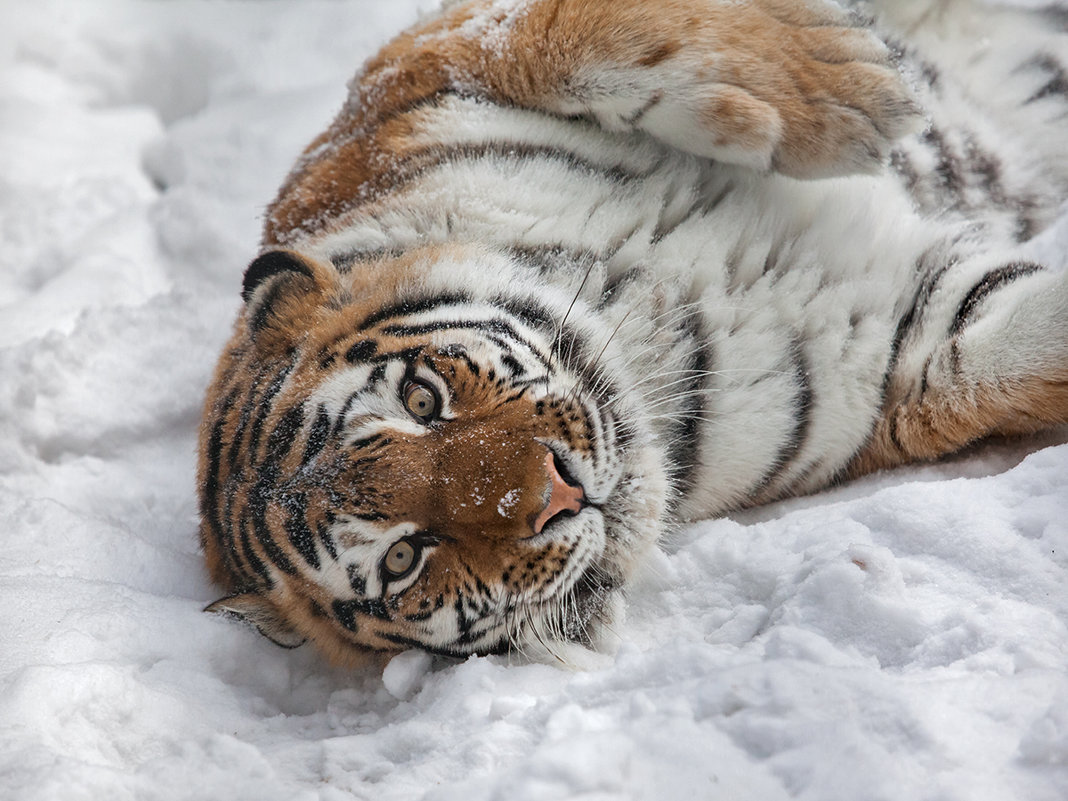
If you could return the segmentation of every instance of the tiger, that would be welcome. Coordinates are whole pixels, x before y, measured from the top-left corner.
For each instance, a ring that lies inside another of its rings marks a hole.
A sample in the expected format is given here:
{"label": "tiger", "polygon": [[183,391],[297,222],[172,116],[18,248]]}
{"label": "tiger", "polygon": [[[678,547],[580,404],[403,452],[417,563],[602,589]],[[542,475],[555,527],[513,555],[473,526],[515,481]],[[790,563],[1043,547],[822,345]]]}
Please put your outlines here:
{"label": "tiger", "polygon": [[389,42],[359,70],[335,119],[303,152],[266,211],[260,250],[243,275],[240,310],[205,397],[197,474],[201,544],[210,576],[226,593],[206,610],[241,620],[285,648],[310,642],[331,662],[350,666],[415,648],[446,657],[526,653],[542,645],[602,649],[636,572],[679,525],[822,489],[879,470],[949,455],[985,437],[1022,435],[1068,422],[1068,279],[1063,269],[1034,260],[1027,244],[1054,219],[1068,192],[1068,13],[950,0],[848,6],[821,0],[468,0],[447,3]]}

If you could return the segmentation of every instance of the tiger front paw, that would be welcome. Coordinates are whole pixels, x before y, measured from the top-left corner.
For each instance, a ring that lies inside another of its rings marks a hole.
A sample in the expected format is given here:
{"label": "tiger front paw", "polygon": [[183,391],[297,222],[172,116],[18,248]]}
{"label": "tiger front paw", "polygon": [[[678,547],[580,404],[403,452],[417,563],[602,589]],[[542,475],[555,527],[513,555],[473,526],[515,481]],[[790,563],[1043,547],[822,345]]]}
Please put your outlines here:
{"label": "tiger front paw", "polygon": [[747,2],[668,2],[615,5],[614,14],[623,14],[619,6],[629,6],[634,17],[626,27],[642,33],[614,46],[611,59],[581,70],[566,112],[587,112],[609,130],[641,130],[681,150],[723,161],[808,179],[879,170],[892,141],[917,128],[918,110],[884,43],[843,10],[823,0],[751,0]]}
{"label": "tiger front paw", "polygon": [[774,107],[783,126],[772,148],[770,167],[794,177],[810,178],[879,170],[893,142],[923,125],[920,110],[894,63],[891,51],[873,32],[839,9],[820,0],[799,3],[792,0],[760,0],[758,6],[781,27],[771,24],[768,29],[775,34],[770,40],[756,37],[765,71],[753,73],[746,58],[739,59],[728,79],[751,96]]}

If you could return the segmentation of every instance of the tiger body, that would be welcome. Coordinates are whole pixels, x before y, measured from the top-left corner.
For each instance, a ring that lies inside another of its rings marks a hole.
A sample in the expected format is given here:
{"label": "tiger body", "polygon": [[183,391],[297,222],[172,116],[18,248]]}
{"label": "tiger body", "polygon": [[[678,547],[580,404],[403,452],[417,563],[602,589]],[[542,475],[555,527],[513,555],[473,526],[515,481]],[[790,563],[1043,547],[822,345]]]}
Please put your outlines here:
{"label": "tiger body", "polygon": [[[334,660],[415,646],[446,654],[498,651],[548,639],[594,642],[636,564],[672,525],[824,487],[842,478],[951,452],[985,435],[1026,432],[1068,421],[1068,279],[1028,259],[1022,243],[1051,219],[1068,186],[1063,34],[1038,15],[958,4],[890,6],[884,25],[911,32],[902,60],[913,89],[905,89],[884,45],[839,8],[813,0],[731,3],[501,0],[453,4],[388,45],[352,82],[349,103],[298,162],[268,213],[262,254],[246,272],[243,309],[209,390],[201,439],[201,537],[213,577],[234,593],[209,608],[245,618],[282,645],[311,639]],[[976,57],[968,37],[1012,33]],[[942,43],[943,17],[964,24],[958,42]]]}

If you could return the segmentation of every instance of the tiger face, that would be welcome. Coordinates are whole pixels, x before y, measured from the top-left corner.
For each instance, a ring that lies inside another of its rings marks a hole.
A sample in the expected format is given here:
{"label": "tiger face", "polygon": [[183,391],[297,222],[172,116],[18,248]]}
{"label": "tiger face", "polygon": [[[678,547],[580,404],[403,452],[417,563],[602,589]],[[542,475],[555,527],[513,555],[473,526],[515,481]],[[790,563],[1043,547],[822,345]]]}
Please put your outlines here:
{"label": "tiger face", "polygon": [[[202,540],[214,577],[236,592],[209,608],[245,618],[277,643],[294,646],[309,638],[338,661],[364,651],[394,651],[413,646],[444,654],[500,652],[534,638],[587,640],[613,591],[662,521],[665,481],[652,466],[663,463],[610,377],[610,364],[621,356],[608,348],[596,375],[575,366],[590,363],[593,326],[581,324],[582,303],[513,275],[507,258],[466,252],[422,253],[342,272],[328,262],[275,250],[254,261],[245,276],[245,308],[210,391],[201,440]],[[463,271],[481,273],[482,293],[449,291]]]}

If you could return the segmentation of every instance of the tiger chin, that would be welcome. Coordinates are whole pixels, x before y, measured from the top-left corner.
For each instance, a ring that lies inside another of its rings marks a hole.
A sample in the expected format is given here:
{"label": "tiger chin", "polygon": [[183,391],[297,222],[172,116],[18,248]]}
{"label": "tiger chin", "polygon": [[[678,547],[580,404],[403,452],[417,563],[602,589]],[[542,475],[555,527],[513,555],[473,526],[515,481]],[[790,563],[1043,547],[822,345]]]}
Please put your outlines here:
{"label": "tiger chin", "polygon": [[[348,664],[414,647],[449,656],[520,651],[566,642],[599,647],[630,577],[671,526],[830,486],[853,475],[951,453],[985,436],[1025,433],[1068,422],[1068,278],[1025,257],[1022,244],[1050,220],[1068,193],[1067,99],[1055,79],[1066,39],[1037,13],[955,4],[952,10],[994,41],[983,54],[910,4],[886,4],[880,29],[910,31],[916,41],[889,48],[849,10],[817,0],[694,3],[681,0],[480,0],[452,3],[391,42],[361,69],[336,120],[300,157],[268,211],[260,254],[244,272],[241,311],[208,390],[199,445],[200,536],[211,577],[229,593],[207,609],[244,619],[283,647],[311,641],[332,661]],[[973,100],[993,69],[1005,90],[984,104]],[[991,140],[990,127],[1009,113],[1011,148]],[[996,38],[1001,29],[1029,32],[1028,47]]]}

